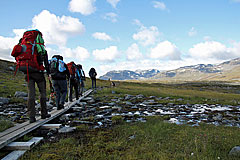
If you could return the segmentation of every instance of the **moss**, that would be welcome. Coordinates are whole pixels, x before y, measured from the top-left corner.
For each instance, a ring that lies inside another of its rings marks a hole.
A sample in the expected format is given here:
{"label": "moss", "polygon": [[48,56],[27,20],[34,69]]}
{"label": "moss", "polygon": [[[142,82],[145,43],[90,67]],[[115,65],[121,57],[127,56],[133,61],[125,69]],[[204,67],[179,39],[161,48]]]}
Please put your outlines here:
{"label": "moss", "polygon": [[121,116],[113,116],[112,119],[112,123],[115,124],[121,124],[123,121],[123,117]]}
{"label": "moss", "polygon": [[0,117],[0,132],[1,132],[9,128],[14,126],[13,122],[12,122],[8,120],[3,120],[2,118],[2,121]]}

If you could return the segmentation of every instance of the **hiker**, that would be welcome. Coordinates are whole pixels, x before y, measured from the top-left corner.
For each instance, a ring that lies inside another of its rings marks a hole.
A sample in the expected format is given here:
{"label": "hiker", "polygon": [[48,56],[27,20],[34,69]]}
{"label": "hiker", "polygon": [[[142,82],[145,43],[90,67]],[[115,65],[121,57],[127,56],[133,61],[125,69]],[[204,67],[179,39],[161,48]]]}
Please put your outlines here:
{"label": "hiker", "polygon": [[68,68],[66,64],[64,63],[63,58],[61,55],[54,55],[50,61],[49,59],[50,68],[50,72],[53,85],[54,90],[56,93],[56,104],[57,110],[63,109],[67,93],[67,78],[68,80],[70,76]]}
{"label": "hiker", "polygon": [[73,88],[74,88],[76,100],[78,100],[79,96],[78,87],[78,83],[79,79],[78,81],[79,78],[76,72],[76,65],[73,61],[67,64],[67,66],[70,74],[69,85],[69,96],[68,94],[69,98],[68,96],[70,102],[72,102],[72,96]]}
{"label": "hiker", "polygon": [[91,68],[89,72],[89,75],[92,81],[92,89],[95,88],[96,88],[96,78],[97,74],[95,69],[93,68]]}
{"label": "hiker", "polygon": [[83,65],[79,64],[77,66],[77,71],[79,79],[79,94],[82,96],[84,89],[85,84],[84,86],[85,77],[85,74],[82,68],[82,66]]}
{"label": "hiker", "polygon": [[19,44],[15,45],[11,54],[16,60],[16,73],[18,69],[26,74],[25,78],[28,85],[28,103],[27,101],[28,110],[29,122],[32,123],[36,121],[35,114],[36,116],[35,101],[35,83],[36,83],[39,89],[40,95],[41,117],[41,119],[45,119],[50,117],[51,115],[47,113],[46,96],[46,82],[44,74],[45,69],[49,78],[49,73],[48,55],[46,49],[45,51],[44,41],[42,37],[42,33],[38,30],[29,30],[25,32],[24,31],[23,37],[20,39]]}

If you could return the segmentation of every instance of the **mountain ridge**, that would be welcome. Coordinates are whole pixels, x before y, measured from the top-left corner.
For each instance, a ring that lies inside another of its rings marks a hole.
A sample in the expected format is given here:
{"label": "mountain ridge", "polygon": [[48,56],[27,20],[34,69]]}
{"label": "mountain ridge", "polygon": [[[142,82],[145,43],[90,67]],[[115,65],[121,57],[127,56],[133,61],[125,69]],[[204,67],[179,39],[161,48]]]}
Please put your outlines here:
{"label": "mountain ridge", "polygon": [[240,80],[240,58],[234,58],[236,59],[229,60],[219,64],[200,64],[180,67],[176,69],[163,71],[160,71],[156,69],[143,70],[139,70],[133,71],[127,70],[111,71],[100,77],[100,79],[107,80],[109,79],[114,80],[145,80],[166,81],[236,81]]}

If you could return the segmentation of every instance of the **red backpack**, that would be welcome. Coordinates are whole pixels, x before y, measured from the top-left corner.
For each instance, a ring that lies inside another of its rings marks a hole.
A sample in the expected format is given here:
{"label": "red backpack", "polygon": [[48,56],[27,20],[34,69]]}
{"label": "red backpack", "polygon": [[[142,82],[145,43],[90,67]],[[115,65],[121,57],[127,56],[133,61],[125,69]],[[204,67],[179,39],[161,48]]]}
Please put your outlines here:
{"label": "red backpack", "polygon": [[73,62],[71,62],[67,64],[68,69],[71,76],[71,77],[75,77],[76,70],[75,63]]}
{"label": "red backpack", "polygon": [[19,43],[20,44],[15,45],[11,54],[14,58],[15,56],[16,64],[16,71],[19,69],[21,71],[28,74],[30,72],[44,71],[44,67],[43,64],[39,64],[38,59],[38,58],[40,55],[41,54],[46,54],[46,52],[44,46],[44,42],[42,38],[42,34],[40,31],[36,30],[29,30],[24,33],[22,38]]}

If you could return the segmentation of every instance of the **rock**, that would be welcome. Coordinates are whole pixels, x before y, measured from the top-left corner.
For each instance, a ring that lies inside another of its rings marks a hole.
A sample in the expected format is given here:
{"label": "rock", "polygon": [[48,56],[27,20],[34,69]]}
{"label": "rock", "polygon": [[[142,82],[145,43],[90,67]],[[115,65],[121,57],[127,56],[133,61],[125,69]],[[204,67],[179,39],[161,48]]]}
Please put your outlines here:
{"label": "rock", "polygon": [[77,125],[83,124],[90,125],[94,125],[94,123],[92,122],[87,121],[73,120],[70,125],[72,126]]}
{"label": "rock", "polygon": [[15,70],[13,66],[9,66],[8,69],[10,71],[14,71]]}
{"label": "rock", "polygon": [[182,100],[184,99],[180,98],[175,101],[184,101]]}
{"label": "rock", "polygon": [[4,104],[8,104],[9,102],[9,98],[0,97],[0,103]]}
{"label": "rock", "polygon": [[102,109],[108,109],[113,107],[110,106],[103,106],[98,108]]}
{"label": "rock", "polygon": [[16,91],[14,95],[14,96],[19,98],[20,97],[28,97],[28,93],[19,91]]}
{"label": "rock", "polygon": [[133,135],[127,138],[130,140],[137,138],[135,137],[137,136]]}
{"label": "rock", "polygon": [[86,106],[88,104],[85,102],[80,102],[75,104],[78,106]]}
{"label": "rock", "polygon": [[61,133],[70,133],[76,130],[76,127],[63,127],[59,129],[58,132]]}
{"label": "rock", "polygon": [[137,99],[141,99],[145,97],[141,94],[136,96]]}
{"label": "rock", "polygon": [[108,103],[108,105],[113,106],[117,103],[112,102],[110,103]]}
{"label": "rock", "polygon": [[126,101],[125,103],[126,105],[133,106],[134,104],[132,102]]}
{"label": "rock", "polygon": [[129,95],[127,94],[124,99],[127,100],[129,100],[134,97],[133,95]]}
{"label": "rock", "polygon": [[229,153],[229,156],[235,156],[240,157],[240,146],[236,146],[232,148]]}
{"label": "rock", "polygon": [[169,100],[170,98],[171,97],[166,97],[162,100]]}
{"label": "rock", "polygon": [[79,112],[83,111],[83,107],[72,107],[73,111],[78,112]]}
{"label": "rock", "polygon": [[222,119],[222,115],[218,113],[217,115],[213,117],[213,120],[217,121],[221,121]]}

